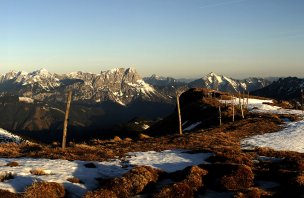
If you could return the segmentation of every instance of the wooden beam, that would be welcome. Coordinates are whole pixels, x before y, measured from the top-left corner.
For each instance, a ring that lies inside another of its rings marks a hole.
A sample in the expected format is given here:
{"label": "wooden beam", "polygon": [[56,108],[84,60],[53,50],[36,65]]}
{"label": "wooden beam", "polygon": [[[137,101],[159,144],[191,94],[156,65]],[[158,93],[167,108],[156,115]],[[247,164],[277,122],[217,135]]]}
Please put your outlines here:
{"label": "wooden beam", "polygon": [[181,135],[183,134],[182,127],[182,120],[181,116],[180,103],[180,95],[182,95],[178,92],[176,93],[177,105],[178,115],[178,119],[179,123],[178,121],[179,125],[179,134]]}
{"label": "wooden beam", "polygon": [[66,109],[64,122],[63,133],[62,145],[62,149],[65,149],[66,147],[67,130],[67,129],[69,117],[69,114],[70,108],[72,97],[72,91],[70,91],[72,90],[68,91],[67,96],[67,100]]}

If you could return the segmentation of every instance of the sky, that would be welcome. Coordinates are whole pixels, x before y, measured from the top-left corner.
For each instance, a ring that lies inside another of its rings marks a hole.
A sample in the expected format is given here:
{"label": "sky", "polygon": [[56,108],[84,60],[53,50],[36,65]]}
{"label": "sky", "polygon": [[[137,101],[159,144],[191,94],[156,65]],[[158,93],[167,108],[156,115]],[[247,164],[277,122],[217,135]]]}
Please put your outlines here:
{"label": "sky", "polygon": [[238,78],[253,76],[293,76],[304,77],[304,0],[299,0],[25,0],[0,0],[0,74],[13,70],[33,71],[44,67],[51,72],[62,73],[77,71],[98,72],[119,67],[135,67],[142,76],[149,76],[153,74],[165,76],[192,78],[199,77],[211,72]]}

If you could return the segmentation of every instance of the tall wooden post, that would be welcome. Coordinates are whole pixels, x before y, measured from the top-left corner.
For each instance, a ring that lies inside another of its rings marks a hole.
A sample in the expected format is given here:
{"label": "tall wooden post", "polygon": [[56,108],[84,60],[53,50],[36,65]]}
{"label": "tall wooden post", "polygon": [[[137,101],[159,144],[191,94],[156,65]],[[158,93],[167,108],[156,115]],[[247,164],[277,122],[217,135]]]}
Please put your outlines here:
{"label": "tall wooden post", "polygon": [[232,120],[234,123],[235,119],[234,117],[235,115],[234,102],[234,98],[235,97],[231,96],[231,99],[232,103],[231,101],[232,107]]}
{"label": "tall wooden post", "polygon": [[249,100],[249,90],[247,93],[247,98],[246,107],[248,110]]}
{"label": "tall wooden post", "polygon": [[179,134],[182,135],[183,134],[182,129],[182,121],[181,117],[180,104],[180,100],[179,99],[181,94],[177,92],[176,94],[177,102],[178,117],[179,123]]}
{"label": "tall wooden post", "polygon": [[242,105],[241,100],[241,92],[240,91],[238,92],[239,98],[239,110],[241,107],[241,103]]}
{"label": "tall wooden post", "polygon": [[221,126],[222,125],[222,121],[221,110],[221,104],[219,102],[219,125]]}
{"label": "tall wooden post", "polygon": [[62,149],[65,149],[66,145],[67,131],[68,122],[70,107],[71,102],[72,98],[72,91],[70,91],[72,90],[68,91],[67,97],[67,101],[66,108],[65,117],[63,131],[62,147]]}
{"label": "tall wooden post", "polygon": [[240,105],[241,109],[241,113],[243,120],[244,118],[244,114],[243,105],[242,104]]}
{"label": "tall wooden post", "polygon": [[304,98],[304,93],[302,88],[301,91],[301,104],[302,114],[304,110],[303,106],[304,104],[303,105],[304,101],[303,102]]}
{"label": "tall wooden post", "polygon": [[244,109],[246,105],[245,104],[245,91],[243,91],[242,94],[242,100],[243,100],[242,102]]}

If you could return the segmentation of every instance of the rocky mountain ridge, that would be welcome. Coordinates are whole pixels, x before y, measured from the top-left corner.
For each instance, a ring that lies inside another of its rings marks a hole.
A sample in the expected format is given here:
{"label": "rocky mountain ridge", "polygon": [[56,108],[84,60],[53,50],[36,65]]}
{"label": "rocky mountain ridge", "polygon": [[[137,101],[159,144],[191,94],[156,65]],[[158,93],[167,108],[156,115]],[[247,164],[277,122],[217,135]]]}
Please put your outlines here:
{"label": "rocky mountain ridge", "polygon": [[124,105],[128,104],[135,100],[154,101],[167,101],[169,98],[158,93],[151,85],[147,84],[133,68],[118,68],[102,72],[98,74],[79,72],[74,72],[67,74],[53,74],[44,69],[41,69],[30,73],[24,72],[16,72],[12,71],[0,76],[0,95],[16,95],[31,98],[35,100],[42,101],[62,102],[65,101],[65,93],[69,90],[73,90],[73,100],[78,102],[91,103],[98,103],[106,101],[112,101]]}
{"label": "rocky mountain ridge", "polygon": [[65,74],[61,74],[51,73],[45,69],[41,69],[30,73],[19,71],[21,72],[12,71],[0,76],[0,96],[6,96],[11,95],[18,96],[29,99],[26,101],[65,102],[65,95],[68,89],[73,91],[73,102],[89,104],[97,104],[108,101],[114,102],[122,105],[126,105],[139,100],[144,101],[157,102],[174,103],[174,99],[177,90],[186,90],[190,88],[205,88],[234,93],[246,91],[253,91],[264,87],[270,84],[270,81],[260,78],[249,78],[242,80],[236,80],[222,75],[218,75],[212,72],[201,78],[193,81],[189,83],[183,82],[171,77],[162,77],[155,75],[148,77],[142,78],[134,68],[117,68],[106,71],[102,71],[97,74],[79,71]]}
{"label": "rocky mountain ridge", "polygon": [[248,91],[250,92],[264,87],[270,84],[270,82],[269,81],[262,78],[254,78],[254,77],[243,79],[245,80],[238,80],[230,78],[227,77],[222,75],[218,75],[212,72],[202,78],[189,83],[189,87],[194,88],[206,88],[215,90],[228,92],[235,93],[239,92]]}
{"label": "rocky mountain ridge", "polygon": [[150,77],[143,78],[145,81],[154,86],[161,87],[166,87],[170,86],[179,87],[185,86],[188,88],[206,88],[221,91],[234,93],[246,91],[252,92],[251,91],[259,89],[271,84],[271,81],[263,78],[252,77],[241,80],[230,78],[222,75],[218,75],[212,72],[199,79],[194,80],[187,83],[177,79],[170,77],[163,77],[155,75],[155,74]]}
{"label": "rocky mountain ridge", "polygon": [[296,101],[301,102],[301,89],[304,93],[304,79],[299,78],[295,77],[288,77],[286,78],[282,78],[263,88],[252,92],[253,96],[254,95],[273,98],[279,100],[292,100]]}

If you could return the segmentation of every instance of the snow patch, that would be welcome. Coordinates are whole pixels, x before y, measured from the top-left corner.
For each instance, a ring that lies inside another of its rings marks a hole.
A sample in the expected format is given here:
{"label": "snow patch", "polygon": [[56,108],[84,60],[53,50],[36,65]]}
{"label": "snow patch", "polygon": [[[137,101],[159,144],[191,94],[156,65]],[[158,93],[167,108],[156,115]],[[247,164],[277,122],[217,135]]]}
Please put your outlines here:
{"label": "snow patch", "polygon": [[268,147],[277,150],[293,151],[297,152],[304,153],[304,120],[303,120],[295,122],[291,122],[286,125],[286,128],[278,132],[273,133],[269,133],[261,135],[258,135],[243,139],[241,143],[243,149],[252,149],[256,147]]}
{"label": "snow patch", "polygon": [[[0,182],[0,189],[8,190],[12,192],[23,192],[26,186],[30,185],[35,181],[42,181],[62,183],[65,187],[72,197],[82,197],[87,191],[95,189],[99,186],[96,178],[109,178],[118,177],[130,170],[132,166],[142,165],[146,165],[161,169],[168,172],[172,172],[183,169],[189,166],[205,163],[205,160],[213,154],[209,153],[190,153],[184,150],[167,150],[160,152],[151,151],[147,152],[137,152],[129,153],[127,158],[128,162],[116,159],[106,162],[93,162],[96,166],[96,168],[86,168],[84,165],[91,162],[87,161],[79,161],[57,160],[44,159],[22,158],[0,158],[1,171],[11,172],[16,176],[12,179],[8,180],[4,182]],[[39,176],[30,173],[31,169],[41,169],[47,171],[52,174]],[[84,184],[74,184],[66,180],[73,177],[79,178]],[[13,161],[17,162],[20,166],[13,167],[5,166],[7,163]],[[128,168],[123,168],[126,164]]]}
{"label": "snow patch", "polygon": [[203,163],[208,163],[204,161],[214,154],[210,153],[199,153],[193,154],[188,152],[184,150],[166,150],[161,152],[152,151],[144,152],[146,153],[140,152],[133,152],[129,153],[130,157],[128,158],[127,159],[130,165],[147,165],[156,168],[158,168],[167,172],[173,172],[184,169],[185,168],[189,166],[202,164]]}

